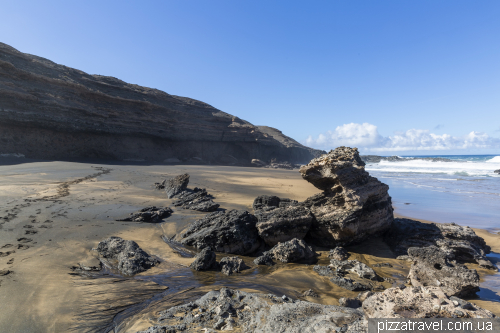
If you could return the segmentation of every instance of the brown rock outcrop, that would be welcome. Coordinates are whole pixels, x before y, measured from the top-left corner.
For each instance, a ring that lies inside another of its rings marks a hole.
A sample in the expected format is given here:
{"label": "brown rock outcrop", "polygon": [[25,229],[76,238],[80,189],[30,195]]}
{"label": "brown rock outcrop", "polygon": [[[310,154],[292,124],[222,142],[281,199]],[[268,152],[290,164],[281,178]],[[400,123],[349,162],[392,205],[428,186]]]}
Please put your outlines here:
{"label": "brown rock outcrop", "polygon": [[317,244],[323,246],[331,246],[344,245],[361,241],[371,235],[381,234],[388,229],[394,219],[391,198],[388,193],[389,187],[368,174],[364,168],[365,164],[360,158],[357,148],[339,147],[326,154],[314,159],[300,169],[303,178],[318,188],[324,191],[307,199],[303,204],[311,210],[315,218],[308,235]]}
{"label": "brown rock outcrop", "polygon": [[259,127],[194,99],[172,95],[159,90],[130,84],[113,77],[87,74],[79,70],[60,65],[43,58],[21,52],[0,42],[0,153],[20,153],[29,158],[62,159],[94,158],[119,160],[148,161],[180,160],[186,162],[250,165],[252,159],[259,159],[268,162],[273,158],[301,164],[322,152],[304,146],[275,129],[267,127]]}

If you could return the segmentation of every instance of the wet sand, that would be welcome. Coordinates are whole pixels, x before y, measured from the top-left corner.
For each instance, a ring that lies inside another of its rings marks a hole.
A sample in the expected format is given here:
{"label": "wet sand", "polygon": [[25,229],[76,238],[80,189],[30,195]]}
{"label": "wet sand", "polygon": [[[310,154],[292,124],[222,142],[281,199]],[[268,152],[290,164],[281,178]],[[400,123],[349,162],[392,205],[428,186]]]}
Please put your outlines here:
{"label": "wet sand", "polygon": [[[186,266],[194,259],[182,256],[163,241],[162,236],[170,237],[206,214],[175,208],[173,215],[160,224],[114,221],[146,206],[171,206],[172,200],[167,199],[164,192],[153,190],[153,184],[167,177],[186,172],[191,175],[189,187],[204,187],[224,209],[250,209],[255,196],[264,194],[290,198],[301,201],[318,192],[314,186],[303,180],[297,170],[280,170],[234,167],[207,166],[109,165],[69,162],[31,162],[19,164],[0,165],[0,252],[9,254],[0,256],[0,271],[9,270],[9,274],[0,276],[0,332],[31,332],[64,331],[87,332],[105,331],[113,327],[119,332],[135,332],[151,325],[150,319],[153,311],[193,299],[210,290],[225,286],[251,291],[271,292],[325,304],[338,304],[338,298],[358,294],[338,287],[312,271],[312,266],[294,264],[265,267],[252,265],[252,258],[242,257],[251,269],[229,277],[217,272],[194,272]],[[147,252],[164,260],[159,266],[131,278],[125,278],[109,270],[91,277],[74,274],[70,267],[79,263],[95,260],[95,248],[99,241],[110,236],[117,236],[135,241]],[[403,283],[409,268],[409,263],[396,260],[393,254],[380,239],[373,239],[360,245],[348,248],[352,257],[371,265],[377,263],[391,263],[394,268],[374,268],[380,275],[394,279],[394,283]],[[476,303],[500,315],[498,303],[479,299]],[[498,253],[499,235],[485,234],[487,243]],[[319,294],[319,298],[302,298],[301,293],[311,288]],[[321,253],[319,264],[328,264],[327,252],[325,248]],[[484,281],[491,275],[490,271],[481,273]],[[392,283],[384,282],[384,287],[390,287]]]}

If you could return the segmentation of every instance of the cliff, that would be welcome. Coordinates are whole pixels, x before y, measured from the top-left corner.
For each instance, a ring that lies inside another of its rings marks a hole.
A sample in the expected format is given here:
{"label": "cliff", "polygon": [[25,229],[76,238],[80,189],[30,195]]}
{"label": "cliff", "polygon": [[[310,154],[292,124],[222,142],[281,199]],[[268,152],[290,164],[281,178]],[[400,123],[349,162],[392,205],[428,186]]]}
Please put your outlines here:
{"label": "cliff", "polygon": [[79,70],[67,67],[37,56],[22,53],[0,42],[0,153],[19,153],[31,158],[62,159],[95,158],[113,160],[133,159],[160,162],[170,158],[176,158],[182,161],[202,161],[206,163],[248,165],[253,158],[268,161],[273,158],[298,163],[306,162],[323,152],[302,145],[273,128],[263,126],[257,127],[246,121],[226,113],[198,100],[168,94],[162,91],[127,83],[116,78],[98,75],[90,75]]}

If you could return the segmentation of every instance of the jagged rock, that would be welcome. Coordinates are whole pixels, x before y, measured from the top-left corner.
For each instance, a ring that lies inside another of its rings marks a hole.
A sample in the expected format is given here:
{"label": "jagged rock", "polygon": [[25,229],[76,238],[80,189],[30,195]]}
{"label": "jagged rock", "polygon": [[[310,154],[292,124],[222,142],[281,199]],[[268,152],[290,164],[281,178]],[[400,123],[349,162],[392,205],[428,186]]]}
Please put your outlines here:
{"label": "jagged rock", "polygon": [[245,269],[246,269],[250,268],[245,264],[243,260],[237,257],[225,257],[223,258],[222,258],[219,264],[221,268],[221,271],[223,274],[230,275],[234,273],[238,273]]}
{"label": "jagged rock", "polygon": [[315,218],[308,235],[318,245],[331,247],[359,242],[370,236],[380,234],[386,231],[392,223],[393,217],[393,209],[387,186],[368,174],[364,168],[365,163],[360,159],[357,148],[339,147],[320,157],[312,160],[309,164],[300,168],[300,172],[303,178],[324,192],[307,199],[302,205],[310,209]]}
{"label": "jagged rock", "polygon": [[343,297],[339,299],[339,305],[345,307],[354,308],[358,308],[362,306],[362,302],[359,299],[355,298],[349,298]]}
{"label": "jagged rock", "polygon": [[367,328],[363,314],[360,310],[330,305],[324,305],[303,301],[296,301],[286,297],[279,297],[269,294],[246,293],[242,291],[224,288],[219,291],[211,291],[196,301],[182,305],[173,307],[160,313],[158,320],[161,324],[142,332],[174,332],[172,328],[184,325],[183,329],[187,332],[196,332],[201,331],[205,328],[212,328],[218,330],[234,330],[240,332],[285,332],[289,333],[310,332],[366,332]]}
{"label": "jagged rock", "polygon": [[206,189],[195,188],[192,190],[185,190],[175,196],[177,200],[173,202],[174,206],[178,207],[180,206],[185,209],[189,209],[204,212],[212,212],[217,210],[220,205],[213,202],[211,196],[207,193]]}
{"label": "jagged rock", "polygon": [[164,183],[165,192],[166,192],[168,198],[172,198],[176,195],[181,193],[182,192],[187,189],[187,186],[189,182],[189,178],[190,178],[189,174],[183,174],[172,178],[166,179]]}
{"label": "jagged rock", "polygon": [[283,208],[291,206],[298,206],[298,201],[285,198],[280,198],[276,196],[261,195],[254,199],[253,205],[252,205],[255,212],[272,210],[276,208]]}
{"label": "jagged rock", "polygon": [[349,258],[349,254],[347,250],[345,250],[345,248],[339,246],[334,249],[330,250],[329,254],[328,255],[329,258],[341,261],[343,261]]}
{"label": "jagged rock", "polygon": [[207,214],[204,218],[194,222],[187,229],[187,230],[176,237],[178,241],[184,245],[192,246],[200,249],[209,247],[218,252],[228,253],[242,255],[253,253],[260,247],[260,241],[256,227],[257,218],[246,211],[231,210],[224,212],[215,212]]}
{"label": "jagged rock", "polygon": [[317,261],[317,255],[310,246],[309,246],[302,240],[301,240],[295,238],[291,240],[286,242],[281,242],[276,245],[270,250],[269,249],[269,254],[276,260],[278,260],[284,263],[294,263],[298,262],[309,263],[313,263]]}
{"label": "jagged rock", "polygon": [[189,267],[195,270],[199,271],[214,270],[218,270],[219,266],[216,260],[216,255],[214,251],[210,250],[210,248],[204,248],[195,256],[195,260],[191,263]]}
{"label": "jagged rock", "polygon": [[257,265],[265,265],[272,266],[276,263],[274,263],[272,254],[267,251],[260,256],[256,258],[253,262]]}
{"label": "jagged rock", "polygon": [[408,249],[409,256],[413,261],[408,277],[410,279],[412,286],[418,287],[421,286],[436,286],[441,288],[448,296],[458,296],[462,297],[475,295],[479,290],[479,276],[475,270],[470,270],[466,267],[454,261],[449,260],[446,253],[435,246],[431,246],[423,248],[417,248],[413,247]]}
{"label": "jagged rock", "polygon": [[305,297],[311,297],[318,298],[319,296],[314,290],[310,289],[302,293],[302,296]]}
{"label": "jagged rock", "polygon": [[380,293],[374,294],[366,299],[362,304],[363,311],[368,318],[454,318],[458,317],[467,318],[495,318],[494,314],[468,302],[461,300],[463,305],[458,302],[455,305],[453,301],[441,288],[432,286],[426,287],[390,288]]}
{"label": "jagged rock", "polygon": [[273,246],[281,242],[285,242],[295,238],[302,239],[305,237],[310,228],[313,218],[313,217],[308,209],[300,206],[291,206],[287,207],[256,211],[255,215],[258,219],[257,228],[260,236],[268,246]]}
{"label": "jagged rock", "polygon": [[150,206],[152,207],[147,207],[140,210],[129,215],[131,216],[123,219],[118,219],[115,221],[125,221],[146,222],[159,222],[163,219],[170,216],[173,212],[172,208],[167,207],[159,208],[155,206]]}
{"label": "jagged rock", "polygon": [[357,274],[359,277],[376,281],[380,280],[380,277],[376,274],[374,270],[365,264],[356,260],[348,260],[340,261],[335,259],[331,259],[330,266],[333,270],[342,274],[346,274],[348,272]]}
{"label": "jagged rock", "polygon": [[441,251],[445,252],[447,256],[460,262],[478,262],[483,259],[483,265],[488,259],[484,256],[490,252],[490,248],[481,237],[477,236],[471,228],[457,225],[453,223],[424,223],[410,219],[396,218],[393,222],[390,229],[384,237],[385,241],[397,255],[407,255],[408,248],[413,247],[425,247],[433,245],[439,247]]}
{"label": "jagged rock", "polygon": [[500,174],[500,169],[496,170],[495,169],[494,173],[499,174]]}
{"label": "jagged rock", "polygon": [[97,251],[100,256],[105,259],[115,268],[125,275],[133,275],[144,271],[154,266],[160,262],[148,254],[140,248],[136,242],[129,240],[124,240],[119,237],[110,237],[98,243]]}

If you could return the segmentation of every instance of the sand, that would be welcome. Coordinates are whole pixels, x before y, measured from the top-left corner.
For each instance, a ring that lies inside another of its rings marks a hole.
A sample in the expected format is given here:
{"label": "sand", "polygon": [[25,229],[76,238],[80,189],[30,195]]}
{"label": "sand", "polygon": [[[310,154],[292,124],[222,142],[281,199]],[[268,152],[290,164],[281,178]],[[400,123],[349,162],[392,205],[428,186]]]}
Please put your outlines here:
{"label": "sand", "polygon": [[[225,286],[250,291],[270,292],[327,304],[338,304],[338,297],[357,295],[338,287],[312,271],[312,266],[291,264],[252,268],[230,278],[218,272],[194,272],[187,267],[193,259],[181,255],[162,240],[162,236],[170,237],[206,214],[175,208],[173,215],[160,224],[114,221],[146,206],[172,206],[163,192],[154,190],[153,184],[166,177],[186,172],[191,175],[190,187],[206,187],[223,209],[250,209],[255,196],[264,194],[303,200],[320,191],[301,178],[297,170],[280,170],[236,167],[204,166],[111,165],[69,162],[31,162],[0,166],[0,253],[14,252],[0,258],[0,271],[9,270],[9,274],[0,277],[0,332],[33,332],[62,331],[93,332],[114,327],[117,332],[135,332],[151,325],[150,319],[153,311],[198,297],[205,292]],[[74,274],[71,267],[80,263],[95,260],[95,248],[99,241],[110,236],[117,236],[135,241],[147,252],[163,260],[161,265],[131,278],[124,278],[111,272],[94,278]],[[361,245],[348,248],[352,257],[369,264],[389,262],[394,268],[374,268],[380,275],[395,279],[396,283],[404,282],[410,264],[395,259],[392,253],[380,239],[374,239]],[[478,299],[478,304],[499,314],[498,303]],[[498,253],[498,235],[481,234]],[[300,293],[310,288],[320,294],[320,298],[303,298]],[[320,264],[328,264],[327,251],[320,251]],[[250,266],[253,258],[242,257]],[[482,278],[487,277],[489,272],[482,272]],[[383,286],[391,287],[386,281]]]}

